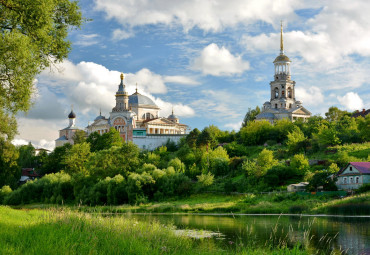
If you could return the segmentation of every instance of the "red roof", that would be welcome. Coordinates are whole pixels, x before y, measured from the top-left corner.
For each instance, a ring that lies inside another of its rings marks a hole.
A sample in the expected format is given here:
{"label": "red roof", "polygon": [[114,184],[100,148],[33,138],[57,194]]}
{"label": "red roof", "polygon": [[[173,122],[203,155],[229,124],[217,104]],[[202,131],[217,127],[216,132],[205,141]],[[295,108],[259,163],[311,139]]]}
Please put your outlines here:
{"label": "red roof", "polygon": [[37,177],[41,176],[32,168],[22,168],[22,176]]}
{"label": "red roof", "polygon": [[351,162],[348,164],[350,164],[356,168],[360,173],[365,174],[370,174],[370,162]]}

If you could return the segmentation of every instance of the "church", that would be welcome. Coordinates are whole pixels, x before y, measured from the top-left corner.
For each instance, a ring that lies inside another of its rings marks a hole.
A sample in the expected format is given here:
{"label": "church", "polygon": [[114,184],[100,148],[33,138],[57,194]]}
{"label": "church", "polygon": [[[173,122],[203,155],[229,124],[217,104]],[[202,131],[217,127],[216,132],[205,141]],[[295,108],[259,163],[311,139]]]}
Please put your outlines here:
{"label": "church", "polygon": [[[188,126],[179,122],[179,118],[173,113],[166,118],[159,117],[160,108],[148,97],[140,94],[136,87],[136,92],[129,96],[124,81],[124,75],[120,74],[121,81],[115,96],[115,105],[109,115],[109,117],[102,116],[101,111],[94,121],[86,127],[85,132],[89,135],[95,132],[102,134],[109,132],[111,127],[115,128],[125,142],[131,141],[143,149],[147,149],[152,150],[170,141],[177,143],[181,138],[187,134]],[[59,131],[59,137],[56,141],[56,147],[61,146],[66,143],[73,143],[73,134],[80,129],[75,126],[76,115],[73,111],[68,115],[69,121],[69,126]]]}
{"label": "church", "polygon": [[283,28],[281,23],[280,46],[280,54],[275,58],[274,63],[275,68],[274,81],[270,81],[270,86],[271,96],[270,101],[265,102],[262,109],[261,113],[256,116],[256,120],[267,120],[273,124],[275,120],[282,119],[286,118],[292,121],[300,119],[304,121],[311,117],[311,113],[307,109],[303,107],[301,101],[296,100],[295,95],[295,81],[291,80],[291,75],[290,66],[291,60],[284,54],[283,35]]}

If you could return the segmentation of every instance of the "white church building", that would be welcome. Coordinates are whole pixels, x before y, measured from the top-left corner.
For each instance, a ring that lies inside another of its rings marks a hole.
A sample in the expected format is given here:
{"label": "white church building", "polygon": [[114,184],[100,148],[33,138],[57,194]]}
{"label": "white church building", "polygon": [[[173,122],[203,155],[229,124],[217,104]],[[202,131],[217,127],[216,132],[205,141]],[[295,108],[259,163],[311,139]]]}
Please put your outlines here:
{"label": "white church building", "polygon": [[[109,132],[110,128],[113,127],[117,130],[124,141],[131,141],[143,149],[153,150],[169,141],[177,143],[181,138],[187,134],[188,126],[179,122],[179,118],[173,113],[166,118],[159,117],[160,109],[150,98],[139,93],[137,89],[133,95],[128,95],[124,82],[124,75],[121,73],[121,81],[118,86],[118,90],[115,95],[116,103],[107,117],[100,115],[95,118],[93,122],[86,127],[85,132],[89,135],[95,132],[102,134]],[[61,146],[66,143],[73,143],[73,135],[79,128],[75,127],[75,122],[76,114],[72,111],[68,116],[69,120],[69,126],[59,131],[59,137],[56,141],[56,146]]]}

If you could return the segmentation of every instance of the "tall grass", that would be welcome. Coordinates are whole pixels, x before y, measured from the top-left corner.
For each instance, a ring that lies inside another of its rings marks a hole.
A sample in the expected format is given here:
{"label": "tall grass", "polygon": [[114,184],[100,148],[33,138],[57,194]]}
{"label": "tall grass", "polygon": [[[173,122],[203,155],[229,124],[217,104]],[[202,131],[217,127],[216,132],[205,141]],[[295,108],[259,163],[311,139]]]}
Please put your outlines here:
{"label": "tall grass", "polygon": [[275,243],[271,242],[265,247],[257,247],[252,245],[234,244],[230,243],[230,247],[220,246],[212,239],[205,239],[197,240],[187,237],[174,235],[173,226],[162,225],[157,222],[143,222],[122,216],[118,217],[107,217],[64,210],[51,209],[45,210],[16,210],[1,206],[0,211],[0,254],[253,254],[311,254],[308,250],[296,245],[290,248],[282,242]]}

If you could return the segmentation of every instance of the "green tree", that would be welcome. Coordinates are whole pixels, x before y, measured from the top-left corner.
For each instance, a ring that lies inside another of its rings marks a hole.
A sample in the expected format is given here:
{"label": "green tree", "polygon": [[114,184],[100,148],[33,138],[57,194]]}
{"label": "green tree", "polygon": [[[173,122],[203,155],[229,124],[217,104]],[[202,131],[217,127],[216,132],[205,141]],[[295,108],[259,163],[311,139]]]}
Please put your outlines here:
{"label": "green tree", "polygon": [[41,167],[40,174],[43,174],[56,173],[60,171],[65,168],[64,160],[63,159],[65,155],[72,147],[71,143],[67,143],[62,146],[56,147],[46,158],[43,163]]}
{"label": "green tree", "polygon": [[16,186],[21,174],[21,171],[17,164],[17,160],[19,156],[19,152],[15,146],[8,140],[6,140],[1,137],[0,138],[0,186],[7,185],[11,186],[12,188],[16,187]]}
{"label": "green tree", "polygon": [[246,145],[260,145],[262,144],[271,138],[271,133],[273,129],[273,127],[270,123],[270,122],[266,120],[261,120],[263,121],[256,121],[248,122],[247,126],[241,128],[240,133],[241,141]]}
{"label": "green tree", "polygon": [[330,122],[335,122],[340,120],[343,116],[348,115],[349,117],[350,113],[349,112],[340,110],[336,107],[333,106],[328,109],[328,112],[325,113],[326,119]]}
{"label": "green tree", "polygon": [[72,138],[74,142],[74,144],[78,144],[82,143],[86,141],[86,132],[82,130],[77,130],[74,134]]}
{"label": "green tree", "polygon": [[178,158],[177,158],[170,160],[168,164],[168,166],[172,166],[175,170],[177,172],[179,172],[184,173],[186,169],[185,164],[181,162],[182,161]]}
{"label": "green tree", "polygon": [[210,146],[208,147],[213,148],[217,143],[216,137],[214,132],[211,132],[211,129],[207,127],[202,130],[202,131],[199,135],[196,142],[196,145],[199,147]]}
{"label": "green tree", "polygon": [[324,125],[320,127],[317,134],[313,134],[313,138],[318,142],[321,147],[324,147],[336,145],[340,144],[341,142],[340,138],[338,136],[338,131],[332,126],[329,127]]}
{"label": "green tree", "polygon": [[290,162],[290,166],[296,173],[301,175],[303,176],[309,169],[309,162],[307,158],[302,154],[295,154]]}
{"label": "green tree", "polygon": [[22,168],[32,168],[36,167],[35,154],[35,149],[30,142],[28,145],[22,145],[18,147],[19,152],[19,156],[17,162],[18,166],[19,166]]}
{"label": "green tree", "polygon": [[320,186],[322,186],[324,191],[336,191],[337,189],[336,185],[335,184],[336,179],[331,176],[333,175],[329,172],[324,170],[325,171],[319,171],[315,172],[311,179],[309,181],[308,190],[311,191],[317,191]]}
{"label": "green tree", "polygon": [[81,27],[82,19],[82,15],[76,2],[71,2],[68,0],[41,0],[37,1],[29,0],[2,0],[0,3],[0,14],[1,12],[0,25],[1,32],[0,41],[0,129],[0,134],[7,137],[11,141],[16,132],[16,122],[14,118],[15,114],[19,111],[27,111],[31,103],[31,97],[33,90],[33,82],[37,74],[52,63],[61,61],[67,57],[71,44],[67,37],[71,28]]}
{"label": "green tree", "polygon": [[190,148],[195,148],[198,137],[199,136],[201,132],[196,128],[194,129],[186,136],[185,140],[187,144],[188,144]]}
{"label": "green tree", "polygon": [[246,127],[248,123],[253,121],[257,118],[256,117],[261,111],[259,107],[260,106],[256,106],[256,108],[254,109],[248,108],[248,110],[245,116],[241,127]]}
{"label": "green tree", "polygon": [[302,132],[300,128],[296,127],[289,133],[288,132],[286,145],[287,145],[290,152],[292,153],[294,152],[298,152],[305,148],[307,141],[307,140],[303,132]]}
{"label": "green tree", "polygon": [[264,148],[260,153],[257,158],[256,162],[257,166],[257,170],[255,174],[258,176],[264,176],[267,171],[268,170],[275,165],[277,165],[278,161],[274,158],[273,152]]}
{"label": "green tree", "polygon": [[96,132],[93,133],[89,135],[89,136],[86,140],[86,142],[90,143],[91,147],[91,151],[93,152],[101,150],[108,149],[114,146],[120,146],[123,144],[123,140],[120,136],[119,132],[114,128],[112,127],[109,132],[105,133],[101,135]]}
{"label": "green tree", "polygon": [[63,158],[63,162],[65,165],[65,172],[71,175],[76,174],[82,174],[87,175],[88,173],[85,166],[85,163],[89,160],[91,152],[90,151],[90,144],[86,143],[83,143],[79,144],[73,145],[71,149],[67,151]]}
{"label": "green tree", "polygon": [[370,131],[369,133],[370,127],[370,114],[368,114],[365,118],[361,117],[359,117],[357,118],[359,122],[358,127],[360,134],[361,139],[364,141],[370,141]]}

